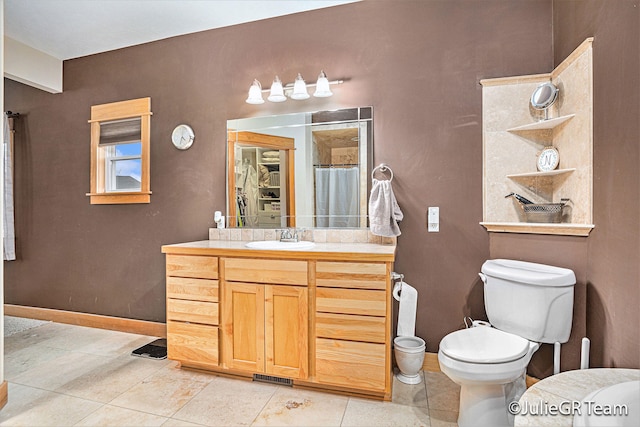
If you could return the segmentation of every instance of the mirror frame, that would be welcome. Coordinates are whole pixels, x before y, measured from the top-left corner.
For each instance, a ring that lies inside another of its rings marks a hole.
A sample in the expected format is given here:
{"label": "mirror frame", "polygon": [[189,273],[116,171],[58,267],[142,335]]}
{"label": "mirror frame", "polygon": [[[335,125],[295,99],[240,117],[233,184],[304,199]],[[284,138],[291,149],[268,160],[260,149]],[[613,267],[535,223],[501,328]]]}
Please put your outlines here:
{"label": "mirror frame", "polygon": [[[369,177],[374,167],[373,160],[374,129],[373,122],[373,106],[368,106],[344,107],[332,110],[320,110],[293,112],[287,112],[263,116],[252,116],[227,120],[227,152],[226,213],[229,218],[226,227],[236,227],[230,219],[236,215],[229,210],[236,204],[235,194],[231,189],[235,188],[235,176],[230,175],[235,172],[235,143],[242,138],[246,144],[260,148],[247,134],[237,138],[236,135],[244,133],[270,137],[269,129],[306,127],[311,132],[314,127],[320,125],[330,125],[353,122],[359,123],[360,132],[365,131],[366,137],[359,147],[360,166],[366,164],[360,182],[360,189],[365,205],[367,205],[367,195],[371,189],[371,181],[364,177]],[[301,160],[294,155],[296,147],[286,149],[288,170],[291,192],[286,192],[292,196],[286,210],[287,226],[294,227],[301,222],[297,220],[296,213],[295,180],[295,162]],[[292,117],[296,115],[305,115],[309,119],[304,123],[299,123],[268,125],[245,126],[240,123],[246,120],[266,120],[279,117]],[[360,222],[356,229],[367,229],[369,225],[366,206]],[[282,146],[264,145],[263,147],[283,150]],[[315,219],[311,227],[316,228]],[[336,227],[319,227],[325,229],[330,229]],[[310,213],[314,218],[316,213]],[[303,218],[308,218],[306,213]],[[303,223],[309,220],[305,219]]]}

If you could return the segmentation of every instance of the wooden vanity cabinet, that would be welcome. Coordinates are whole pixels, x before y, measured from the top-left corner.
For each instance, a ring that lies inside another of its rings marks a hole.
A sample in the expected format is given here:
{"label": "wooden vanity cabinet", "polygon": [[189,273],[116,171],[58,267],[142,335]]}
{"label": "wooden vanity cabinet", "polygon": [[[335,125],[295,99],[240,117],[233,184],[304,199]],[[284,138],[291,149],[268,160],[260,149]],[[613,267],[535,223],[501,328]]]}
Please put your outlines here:
{"label": "wooden vanity cabinet", "polygon": [[219,301],[218,258],[209,256],[173,255],[167,255],[166,265],[167,281],[167,335],[168,357],[173,360],[177,360],[187,365],[192,365],[202,367],[217,366],[219,361]]}
{"label": "wooden vanity cabinet", "polygon": [[[267,260],[243,258],[222,258],[221,262],[225,273],[223,284],[223,363],[227,368],[290,378],[305,379],[308,375],[308,313],[307,262],[292,260]],[[248,279],[258,283],[239,281]]]}
{"label": "wooden vanity cabinet", "polygon": [[227,374],[248,377],[258,374],[275,380],[290,379],[294,385],[385,399],[391,399],[391,273],[395,249],[371,245],[371,252],[337,252],[336,245],[326,244],[327,251],[263,251],[245,249],[244,243],[204,241],[162,247],[167,256],[167,333],[170,359],[180,361],[182,365]]}

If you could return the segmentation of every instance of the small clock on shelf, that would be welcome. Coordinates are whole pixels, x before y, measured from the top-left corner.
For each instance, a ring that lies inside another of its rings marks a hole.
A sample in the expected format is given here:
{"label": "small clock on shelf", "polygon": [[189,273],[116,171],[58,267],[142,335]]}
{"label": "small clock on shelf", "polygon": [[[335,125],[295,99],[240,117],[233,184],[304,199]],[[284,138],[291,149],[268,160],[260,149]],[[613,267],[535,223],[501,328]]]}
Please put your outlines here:
{"label": "small clock on shelf", "polygon": [[195,135],[193,129],[189,126],[185,124],[180,124],[173,130],[171,138],[173,143],[175,147],[181,150],[185,150],[191,147],[195,139]]}
{"label": "small clock on shelf", "polygon": [[549,146],[544,148],[539,154],[537,158],[537,169],[542,172],[548,172],[553,170],[557,168],[559,164],[559,152],[555,147]]}

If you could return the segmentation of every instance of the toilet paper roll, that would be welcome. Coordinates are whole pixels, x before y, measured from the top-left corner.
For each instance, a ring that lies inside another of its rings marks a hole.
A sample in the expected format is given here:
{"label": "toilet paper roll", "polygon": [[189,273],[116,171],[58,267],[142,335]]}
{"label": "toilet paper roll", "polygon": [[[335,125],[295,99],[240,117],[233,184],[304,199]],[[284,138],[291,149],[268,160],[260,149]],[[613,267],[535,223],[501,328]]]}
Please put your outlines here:
{"label": "toilet paper roll", "polygon": [[417,305],[417,290],[413,287],[404,282],[398,282],[394,287],[393,293],[394,297],[399,294],[399,305],[397,329],[397,336],[415,336],[415,325]]}

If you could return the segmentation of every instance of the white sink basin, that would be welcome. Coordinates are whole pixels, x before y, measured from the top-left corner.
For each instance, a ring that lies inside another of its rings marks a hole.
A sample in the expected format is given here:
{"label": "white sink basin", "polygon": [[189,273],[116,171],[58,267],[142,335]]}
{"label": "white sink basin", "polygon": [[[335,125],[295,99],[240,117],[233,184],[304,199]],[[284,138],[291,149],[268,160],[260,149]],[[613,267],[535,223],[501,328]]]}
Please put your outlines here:
{"label": "white sink basin", "polygon": [[289,242],[285,242],[273,240],[274,241],[254,241],[246,243],[246,247],[254,249],[273,250],[296,250],[307,249],[311,248],[315,246],[314,242],[307,241]]}
{"label": "white sink basin", "polygon": [[[636,426],[640,425],[640,381],[630,381],[602,388],[592,393],[583,399],[581,407],[582,409],[581,413],[574,416],[573,427],[587,427],[596,426],[600,427],[611,426]],[[596,409],[588,410],[591,408],[597,408],[601,410],[611,409],[611,415],[598,414]],[[628,413],[626,415],[620,411],[622,404]]]}

